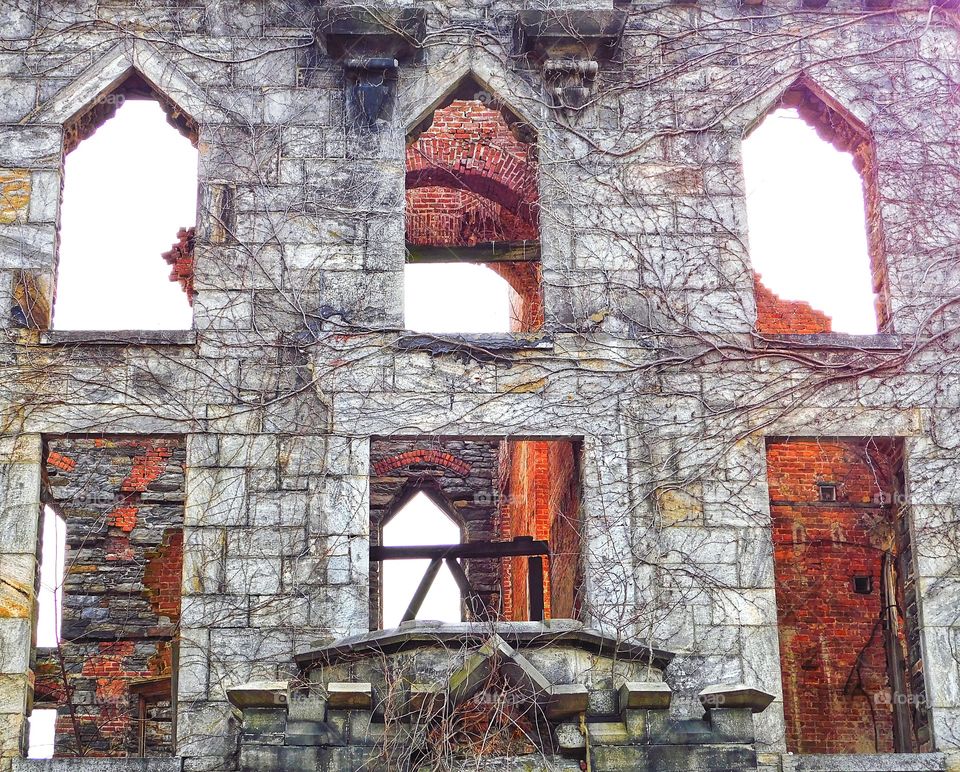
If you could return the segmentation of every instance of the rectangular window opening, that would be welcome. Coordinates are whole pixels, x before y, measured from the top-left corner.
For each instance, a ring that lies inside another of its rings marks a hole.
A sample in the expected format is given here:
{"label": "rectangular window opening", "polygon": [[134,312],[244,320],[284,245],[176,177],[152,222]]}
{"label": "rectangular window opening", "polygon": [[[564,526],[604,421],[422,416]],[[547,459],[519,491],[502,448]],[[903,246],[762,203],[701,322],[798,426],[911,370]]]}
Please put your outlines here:
{"label": "rectangular window opening", "polygon": [[[921,752],[932,750],[920,644],[909,514],[904,498],[903,441],[890,438],[771,438],[766,447],[775,559],[776,589],[787,748],[792,753],[815,754]],[[836,491],[843,486],[843,501],[837,501]],[[817,483],[825,478],[836,482]]]}
{"label": "rectangular window opening", "polygon": [[436,437],[390,438],[371,440],[370,503],[371,556],[370,629],[392,628],[414,619],[448,622],[492,620],[523,621],[579,617],[582,576],[580,544],[580,444],[577,440]]}

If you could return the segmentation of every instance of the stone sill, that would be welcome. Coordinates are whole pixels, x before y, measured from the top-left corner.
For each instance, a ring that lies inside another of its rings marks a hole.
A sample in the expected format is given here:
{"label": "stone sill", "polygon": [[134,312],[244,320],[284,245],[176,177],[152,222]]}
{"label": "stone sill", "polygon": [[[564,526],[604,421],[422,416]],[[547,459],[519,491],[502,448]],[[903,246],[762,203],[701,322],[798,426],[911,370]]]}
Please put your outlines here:
{"label": "stone sill", "polygon": [[891,753],[889,754],[786,754],[783,757],[783,772],[942,772],[947,769],[944,755],[940,753],[907,753],[901,754]]}
{"label": "stone sill", "polygon": [[902,341],[899,335],[887,333],[864,335],[857,335],[841,333],[817,333],[807,334],[761,335],[761,341],[767,344],[786,344],[793,347],[831,349],[852,349],[878,351],[890,350],[897,351],[902,350]]}
{"label": "stone sill", "polygon": [[528,351],[552,351],[554,347],[553,339],[545,335],[536,333],[454,334],[427,333],[406,332],[399,337],[395,345],[400,351],[423,352],[436,356],[443,355],[455,355],[482,361],[500,359],[512,353]]}
{"label": "stone sill", "polygon": [[131,346],[142,345],[147,346],[160,345],[191,346],[197,344],[197,330],[188,330],[47,330],[40,333],[39,344],[44,345],[110,345]]}
{"label": "stone sill", "polygon": [[85,757],[81,758],[32,759],[14,758],[12,768],[13,772],[181,772],[183,764],[180,757],[152,757],[146,758],[134,757],[118,758]]}

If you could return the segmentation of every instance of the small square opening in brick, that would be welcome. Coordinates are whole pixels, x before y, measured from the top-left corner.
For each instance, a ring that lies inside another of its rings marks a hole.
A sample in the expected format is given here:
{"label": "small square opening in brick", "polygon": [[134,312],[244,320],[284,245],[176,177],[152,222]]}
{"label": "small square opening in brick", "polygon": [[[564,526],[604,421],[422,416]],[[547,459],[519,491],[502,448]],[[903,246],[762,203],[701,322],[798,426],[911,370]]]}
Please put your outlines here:
{"label": "small square opening in brick", "polygon": [[854,593],[864,595],[872,594],[873,589],[873,577],[868,575],[865,576],[861,575],[852,577],[852,584]]}
{"label": "small square opening in brick", "polygon": [[832,483],[818,483],[819,500],[822,502],[837,502],[837,486]]}

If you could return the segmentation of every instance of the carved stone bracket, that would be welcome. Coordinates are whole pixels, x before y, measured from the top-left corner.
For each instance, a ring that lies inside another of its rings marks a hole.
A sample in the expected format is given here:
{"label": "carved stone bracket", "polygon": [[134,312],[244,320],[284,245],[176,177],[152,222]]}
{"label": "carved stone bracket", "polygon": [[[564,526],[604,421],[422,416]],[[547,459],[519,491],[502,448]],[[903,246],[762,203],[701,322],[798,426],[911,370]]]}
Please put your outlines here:
{"label": "carved stone bracket", "polygon": [[579,110],[589,102],[595,90],[595,82],[601,62],[612,60],[618,53],[627,15],[622,10],[586,11],[523,11],[517,14],[514,34],[517,53],[538,64],[546,82],[549,97],[555,107]]}
{"label": "carved stone bracket", "polygon": [[397,70],[401,62],[415,59],[419,56],[425,31],[426,15],[423,9],[380,9],[364,6],[345,6],[318,10],[317,21],[317,37],[326,54],[341,63],[345,68],[347,97],[357,123],[367,128],[373,128],[379,120],[387,116],[393,93]]}

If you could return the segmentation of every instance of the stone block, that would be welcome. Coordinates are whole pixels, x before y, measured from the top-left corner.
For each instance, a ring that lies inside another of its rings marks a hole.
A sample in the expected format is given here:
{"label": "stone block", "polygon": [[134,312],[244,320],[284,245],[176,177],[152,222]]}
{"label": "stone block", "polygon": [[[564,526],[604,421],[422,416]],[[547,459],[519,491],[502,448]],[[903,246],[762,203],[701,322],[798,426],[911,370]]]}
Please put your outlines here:
{"label": "stone block", "polygon": [[626,682],[619,688],[619,705],[620,711],[633,710],[669,709],[672,695],[672,691],[667,683],[659,682]]}
{"label": "stone block", "polygon": [[770,694],[759,689],[741,684],[734,685],[719,685],[706,687],[698,693],[698,700],[708,711],[715,708],[740,709],[748,709],[755,713],[763,712],[775,699],[774,695]]}
{"label": "stone block", "polygon": [[328,705],[331,709],[345,710],[370,709],[372,705],[372,683],[341,683],[329,683],[326,688]]}

